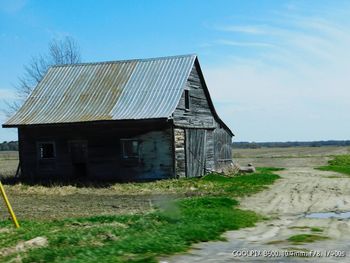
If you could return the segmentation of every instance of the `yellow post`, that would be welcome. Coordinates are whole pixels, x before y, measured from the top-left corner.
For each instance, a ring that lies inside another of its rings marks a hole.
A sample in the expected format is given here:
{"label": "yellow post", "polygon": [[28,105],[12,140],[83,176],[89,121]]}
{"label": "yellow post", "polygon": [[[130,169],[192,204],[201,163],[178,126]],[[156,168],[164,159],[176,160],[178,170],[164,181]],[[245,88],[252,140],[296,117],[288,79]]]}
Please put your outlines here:
{"label": "yellow post", "polygon": [[12,218],[12,220],[16,228],[19,228],[20,227],[16,217],[14,213],[10,203],[8,199],[3,186],[0,180],[0,191],[3,198],[10,214]]}

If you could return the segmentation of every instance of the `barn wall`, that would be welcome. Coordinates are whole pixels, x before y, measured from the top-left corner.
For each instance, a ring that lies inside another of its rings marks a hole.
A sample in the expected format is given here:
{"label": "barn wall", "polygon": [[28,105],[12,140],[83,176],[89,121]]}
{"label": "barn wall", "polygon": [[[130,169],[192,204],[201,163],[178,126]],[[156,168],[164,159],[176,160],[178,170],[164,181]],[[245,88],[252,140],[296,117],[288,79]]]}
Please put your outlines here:
{"label": "barn wall", "polygon": [[215,121],[210,108],[202,85],[195,64],[192,69],[186,85],[185,89],[189,90],[190,104],[189,111],[185,107],[185,93],[184,91],[176,109],[173,114],[174,122],[175,126],[181,127],[196,128],[215,128]]}
{"label": "barn wall", "polygon": [[214,148],[214,131],[212,130],[207,130],[206,137],[206,171],[208,172],[215,171],[215,167]]}
{"label": "barn wall", "polygon": [[186,167],[186,173],[187,177],[198,177],[203,176],[206,172],[206,164],[205,160],[206,156],[206,134],[207,130],[203,129],[199,129],[195,128],[196,129],[186,129],[186,159],[187,160]]}
{"label": "barn wall", "polygon": [[[96,180],[133,181],[158,179],[174,177],[173,140],[172,128],[170,123],[162,122],[117,122],[106,124],[84,124],[78,125],[48,126],[19,128],[20,147],[21,151],[20,156],[23,176],[32,179],[49,179],[70,180],[75,179],[76,176],[71,154],[69,150],[69,141],[76,140],[86,141],[88,145],[87,174],[87,179]],[[122,157],[120,139],[137,139],[140,143],[140,158],[136,165],[126,164]],[[38,141],[54,141],[56,149],[56,159],[39,161],[37,144]]]}
{"label": "barn wall", "polygon": [[215,170],[220,172],[222,169],[226,167],[232,163],[232,138],[230,134],[218,124],[217,123],[218,127],[214,130],[213,134],[214,140],[214,162]]}
{"label": "barn wall", "polygon": [[[187,137],[191,129],[196,129],[205,130],[205,138],[204,151],[199,151],[197,151],[197,155],[201,152],[204,154],[205,165],[204,172],[219,171],[224,167],[230,164],[232,159],[231,146],[231,141],[232,137],[220,124],[215,118],[209,105],[205,91],[197,70],[196,65],[194,65],[187,81],[185,89],[189,90],[190,104],[189,110],[185,108],[185,93],[184,91],[176,109],[173,114],[174,122],[177,132],[174,137],[176,148],[179,153],[175,155],[176,163],[181,164],[181,167],[176,166],[176,170],[182,176],[185,168],[191,167],[188,162],[192,162],[191,173],[195,172],[197,167],[193,167],[193,162],[199,162],[193,160],[193,156],[188,154],[189,150],[185,150],[186,165],[182,165],[183,161],[183,150],[182,146],[185,142],[195,144],[186,146],[196,150],[198,142],[195,140],[188,141]],[[202,156],[195,156],[195,160],[202,160]],[[194,176],[188,171],[186,173],[187,177]],[[180,129],[187,132],[181,132],[181,137],[179,134]],[[184,134],[186,138],[182,138]]]}

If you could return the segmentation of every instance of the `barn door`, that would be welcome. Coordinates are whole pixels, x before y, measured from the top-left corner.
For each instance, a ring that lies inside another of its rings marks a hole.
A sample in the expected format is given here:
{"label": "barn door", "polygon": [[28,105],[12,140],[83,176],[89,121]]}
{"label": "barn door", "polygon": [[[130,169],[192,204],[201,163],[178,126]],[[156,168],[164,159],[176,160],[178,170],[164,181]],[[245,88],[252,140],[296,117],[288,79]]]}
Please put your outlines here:
{"label": "barn door", "polygon": [[204,175],[205,171],[205,165],[206,153],[205,148],[206,134],[206,130],[200,129],[186,129],[186,168],[187,166],[186,173],[186,177],[196,177]]}
{"label": "barn door", "polygon": [[69,144],[69,149],[75,177],[79,178],[80,177],[85,177],[87,174],[87,168],[88,150],[87,141],[82,141],[78,140],[76,141],[70,141]]}

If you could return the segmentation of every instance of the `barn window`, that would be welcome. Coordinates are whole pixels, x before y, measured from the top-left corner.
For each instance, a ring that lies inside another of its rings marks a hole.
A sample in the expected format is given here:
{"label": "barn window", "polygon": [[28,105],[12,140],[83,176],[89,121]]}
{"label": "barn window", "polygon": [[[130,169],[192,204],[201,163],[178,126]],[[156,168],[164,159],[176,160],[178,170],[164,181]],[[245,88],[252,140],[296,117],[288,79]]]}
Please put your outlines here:
{"label": "barn window", "polygon": [[55,158],[55,147],[54,142],[41,142],[37,144],[39,145],[38,146],[39,154],[40,159],[51,159]]}
{"label": "barn window", "polygon": [[128,139],[121,139],[122,149],[122,157],[125,159],[138,159],[139,157],[139,142],[138,140]]}
{"label": "barn window", "polygon": [[189,90],[185,90],[185,109],[188,110],[190,109],[190,103]]}

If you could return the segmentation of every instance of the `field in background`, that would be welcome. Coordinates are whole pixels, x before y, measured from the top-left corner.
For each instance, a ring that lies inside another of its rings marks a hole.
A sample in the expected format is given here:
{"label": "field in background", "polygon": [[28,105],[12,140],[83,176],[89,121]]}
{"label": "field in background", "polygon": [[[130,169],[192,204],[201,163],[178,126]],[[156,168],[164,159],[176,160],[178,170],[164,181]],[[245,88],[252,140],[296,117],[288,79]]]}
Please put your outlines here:
{"label": "field in background", "polygon": [[291,167],[316,167],[325,165],[334,156],[348,154],[350,153],[350,147],[325,146],[323,147],[300,147],[278,148],[269,148],[247,149],[233,149],[233,160],[243,166],[251,163],[257,167],[282,167],[286,168]]}
{"label": "field in background", "polygon": [[3,177],[5,177],[14,176],[16,172],[18,164],[18,152],[16,151],[0,151],[0,178]]}

